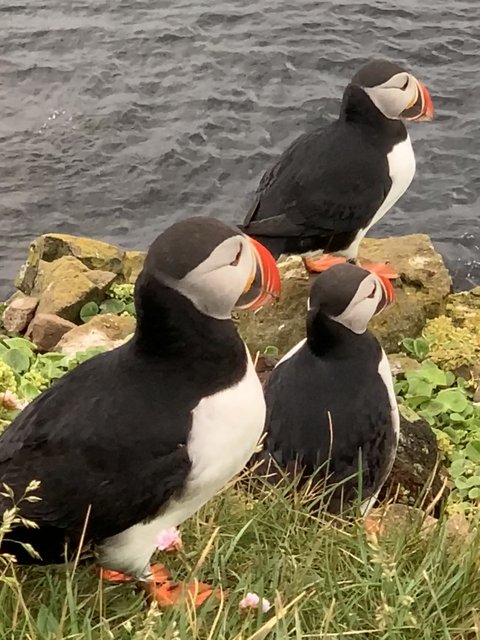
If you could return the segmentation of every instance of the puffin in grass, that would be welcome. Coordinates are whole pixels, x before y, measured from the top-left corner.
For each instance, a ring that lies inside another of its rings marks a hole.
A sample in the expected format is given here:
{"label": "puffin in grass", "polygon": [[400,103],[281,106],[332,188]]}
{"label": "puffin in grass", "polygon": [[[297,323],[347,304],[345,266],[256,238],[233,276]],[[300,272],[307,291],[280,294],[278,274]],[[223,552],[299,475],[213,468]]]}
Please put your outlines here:
{"label": "puffin in grass", "polygon": [[[360,243],[370,228],[386,214],[408,188],[415,174],[415,157],[405,122],[432,120],[434,111],[428,89],[413,75],[397,64],[383,60],[373,60],[364,65],[354,76],[345,89],[338,118],[328,126],[303,134],[288,147],[274,166],[263,175],[256,193],[255,201],[241,228],[249,235],[263,243],[277,259],[282,254],[301,254],[308,272],[320,272],[339,262],[348,261],[356,262]],[[390,300],[394,298],[394,291],[391,282],[397,275],[389,265],[364,262],[362,266],[378,274]]]}
{"label": "puffin in grass", "polygon": [[[176,223],[161,234],[152,244],[135,286],[137,325],[133,339],[113,350],[93,357],[62,377],[27,406],[0,436],[0,482],[10,487],[18,501],[31,481],[39,481],[38,502],[21,502],[20,515],[36,523],[38,529],[17,526],[3,543],[0,550],[15,555],[19,563],[59,563],[75,554],[82,540],[90,545],[106,575],[115,581],[132,580],[142,586],[152,599],[166,606],[189,594],[198,605],[214,592],[207,584],[175,585],[164,567],[149,564],[160,532],[175,527],[191,516],[236,474],[241,471],[254,450],[263,429],[266,411],[263,391],[250,356],[230,316],[234,307],[254,310],[280,296],[280,280],[275,260],[265,248],[236,229],[211,218],[195,217]],[[0,513],[13,506],[5,493],[0,496]],[[41,558],[35,560],[21,544],[29,543]]]}
{"label": "puffin in grass", "polygon": [[310,293],[305,338],[286,354],[274,368],[265,386],[267,413],[263,449],[252,458],[257,474],[275,483],[287,475],[300,487],[307,481],[320,482],[322,502],[330,513],[341,514],[359,502],[361,514],[365,515],[374,503],[392,467],[397,449],[399,429],[399,414],[388,360],[379,342],[367,329],[368,321],[388,304],[384,289],[377,275],[352,264],[342,263],[331,267],[314,278]]}

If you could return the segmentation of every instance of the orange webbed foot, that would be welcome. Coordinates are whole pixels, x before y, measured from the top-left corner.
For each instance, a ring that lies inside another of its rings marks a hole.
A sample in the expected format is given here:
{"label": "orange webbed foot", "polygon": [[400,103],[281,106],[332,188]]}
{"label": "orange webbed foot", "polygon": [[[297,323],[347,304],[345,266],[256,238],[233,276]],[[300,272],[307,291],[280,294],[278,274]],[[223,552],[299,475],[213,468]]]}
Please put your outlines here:
{"label": "orange webbed foot", "polygon": [[326,270],[335,265],[345,263],[347,259],[343,257],[327,254],[317,258],[312,258],[304,257],[303,260],[306,270],[310,273],[320,273]]}
{"label": "orange webbed foot", "polygon": [[393,269],[389,263],[376,263],[368,261],[363,261],[360,263],[356,263],[363,268],[373,273],[374,273],[378,276],[389,280],[393,280],[399,277],[399,274]]}
{"label": "orange webbed foot", "polygon": [[150,598],[157,602],[160,607],[164,608],[174,606],[183,601],[191,601],[197,607],[201,606],[206,600],[213,596],[219,598],[220,592],[214,589],[209,585],[196,581],[188,584],[178,583],[168,581],[159,586],[152,583],[146,588]]}

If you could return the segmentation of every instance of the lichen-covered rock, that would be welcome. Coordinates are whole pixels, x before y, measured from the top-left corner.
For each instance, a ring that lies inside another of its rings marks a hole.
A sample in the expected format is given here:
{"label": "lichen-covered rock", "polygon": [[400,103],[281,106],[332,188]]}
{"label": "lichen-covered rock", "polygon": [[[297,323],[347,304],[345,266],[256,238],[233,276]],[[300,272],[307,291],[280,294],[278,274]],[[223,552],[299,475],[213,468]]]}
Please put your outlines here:
{"label": "lichen-covered rock", "polygon": [[41,261],[39,265],[38,274],[33,292],[39,299],[37,313],[46,313],[58,315],[74,322],[78,320],[80,310],[85,303],[90,301],[101,302],[105,296],[105,292],[115,279],[117,274],[111,272],[98,270],[94,271],[89,269],[76,258],[69,256],[65,256],[51,263]]}
{"label": "lichen-covered rock", "polygon": [[47,352],[53,350],[56,345],[64,334],[76,326],[71,322],[54,314],[37,312],[27,329],[26,336],[32,340],[40,351]]}
{"label": "lichen-covered rock", "polygon": [[467,379],[471,374],[475,380],[480,381],[480,375],[478,371],[480,360],[480,286],[469,291],[453,294],[448,297],[446,305],[446,314],[428,321],[423,331],[423,336],[429,344],[429,350],[428,357],[440,366],[445,369],[457,372]]}
{"label": "lichen-covered rock", "polygon": [[382,239],[364,239],[358,258],[379,262],[388,260],[399,275],[399,280],[395,283],[396,295],[396,302],[371,321],[371,329],[378,336],[387,352],[397,351],[400,340],[405,337],[416,337],[420,334],[427,320],[441,314],[445,309],[446,299],[451,290],[451,279],[440,254],[436,252],[429,237],[423,234],[412,234],[412,235]]}
{"label": "lichen-covered rock", "polygon": [[5,329],[9,332],[14,332],[19,333],[24,331],[32,319],[38,304],[38,299],[30,296],[24,296],[20,295],[15,297],[8,305],[3,314],[3,324]]}
{"label": "lichen-covered rock", "polygon": [[29,295],[36,287],[36,282],[39,268],[42,262],[54,262],[65,256],[71,256],[77,259],[88,268],[94,270],[108,271],[117,274],[122,273],[123,265],[124,251],[118,247],[98,240],[64,234],[45,234],[34,240],[30,245],[26,262],[22,267],[15,283],[18,289]]}
{"label": "lichen-covered rock", "polygon": [[468,291],[452,294],[448,297],[446,307],[446,314],[456,322],[460,322],[462,326],[469,325],[478,328],[480,320],[480,285]]}
{"label": "lichen-covered rock", "polygon": [[135,329],[135,319],[131,316],[118,316],[111,314],[102,314],[94,317],[86,324],[72,328],[69,332],[65,334],[54,349],[65,354],[72,354],[84,351],[92,347],[102,346],[108,349],[116,347],[133,333]]}
{"label": "lichen-covered rock", "polygon": [[[387,352],[391,353],[398,350],[399,341],[404,337],[414,337],[420,334],[427,319],[437,316],[445,310],[446,299],[451,289],[451,279],[440,255],[435,251],[428,236],[420,234],[382,239],[364,239],[358,259],[382,262],[388,260],[400,276],[395,283],[397,301],[371,322],[371,330],[378,336]],[[309,278],[299,257],[292,256],[278,264],[282,279],[282,296],[278,303],[260,310],[255,315],[240,313],[239,330],[253,352],[262,351],[268,346],[276,346],[282,355],[305,335],[306,302],[309,289]]]}
{"label": "lichen-covered rock", "polygon": [[123,263],[123,269],[122,273],[124,282],[134,284],[139,274],[143,267],[143,264],[145,259],[146,253],[141,251],[126,251],[124,256]]}

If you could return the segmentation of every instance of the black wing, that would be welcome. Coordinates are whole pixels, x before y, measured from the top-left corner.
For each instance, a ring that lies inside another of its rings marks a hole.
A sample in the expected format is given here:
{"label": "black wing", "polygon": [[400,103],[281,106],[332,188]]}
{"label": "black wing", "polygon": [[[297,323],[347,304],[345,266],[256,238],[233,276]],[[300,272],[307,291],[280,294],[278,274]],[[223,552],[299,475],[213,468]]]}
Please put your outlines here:
{"label": "black wing", "polygon": [[[156,515],[166,501],[183,488],[191,464],[185,446],[190,426],[190,400],[177,393],[177,401],[170,396],[166,402],[167,377],[175,376],[174,372],[147,370],[144,362],[125,357],[126,347],[94,357],[69,373],[31,403],[0,436],[0,481],[10,486],[18,499],[32,479],[42,483],[37,493],[42,499],[38,502],[21,504],[21,513],[41,526],[65,530],[73,537],[82,530],[87,510],[91,506],[88,534],[91,539],[100,539],[113,535],[142,520]],[[11,506],[8,500],[0,498],[0,511]]]}
{"label": "black wing", "polygon": [[371,145],[367,136],[356,127],[344,122],[336,122],[325,129],[302,135],[286,150],[276,165],[264,175],[259,185],[255,203],[244,221],[243,228],[250,235],[265,237],[328,236],[355,231],[366,226],[381,205],[391,186],[386,157]]}

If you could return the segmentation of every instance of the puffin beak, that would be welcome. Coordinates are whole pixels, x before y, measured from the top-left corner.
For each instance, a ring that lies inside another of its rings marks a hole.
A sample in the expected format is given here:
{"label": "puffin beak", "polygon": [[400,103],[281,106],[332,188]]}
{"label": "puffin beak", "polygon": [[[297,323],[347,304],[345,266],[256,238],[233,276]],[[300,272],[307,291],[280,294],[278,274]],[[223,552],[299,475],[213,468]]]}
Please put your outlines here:
{"label": "puffin beak", "polygon": [[411,104],[409,104],[402,114],[403,118],[410,121],[431,121],[434,116],[434,106],[430,95],[425,85],[415,78],[414,79],[417,86],[417,96]]}
{"label": "puffin beak", "polygon": [[236,309],[247,309],[252,311],[256,311],[266,304],[278,300],[281,292],[281,284],[280,275],[274,258],[268,250],[260,243],[247,235],[246,237],[251,244],[254,257],[254,265],[243,292],[236,305]]}

